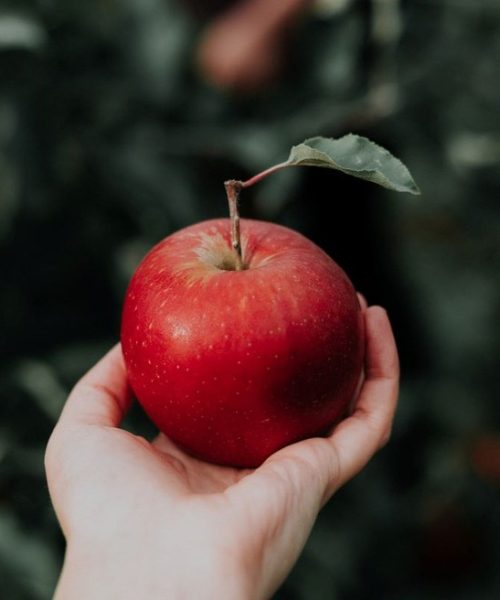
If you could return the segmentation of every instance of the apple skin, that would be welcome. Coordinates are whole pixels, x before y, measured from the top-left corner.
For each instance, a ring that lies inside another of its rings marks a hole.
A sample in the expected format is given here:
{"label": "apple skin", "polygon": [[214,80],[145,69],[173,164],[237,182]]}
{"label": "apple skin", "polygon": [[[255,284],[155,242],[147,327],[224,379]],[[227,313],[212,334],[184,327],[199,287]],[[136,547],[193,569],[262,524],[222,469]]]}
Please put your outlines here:
{"label": "apple skin", "polygon": [[130,384],[138,400],[155,425],[173,441],[189,453],[206,461],[239,467],[256,467],[274,452],[286,445],[308,437],[325,434],[346,412],[355,392],[362,370],[364,351],[363,318],[356,293],[346,274],[327,254],[299,233],[278,225],[254,220],[241,220],[241,232],[245,271],[228,270],[233,262],[228,218],[199,223],[181,230],[164,239],[149,252],[137,269],[127,290],[122,319],[121,341]]}

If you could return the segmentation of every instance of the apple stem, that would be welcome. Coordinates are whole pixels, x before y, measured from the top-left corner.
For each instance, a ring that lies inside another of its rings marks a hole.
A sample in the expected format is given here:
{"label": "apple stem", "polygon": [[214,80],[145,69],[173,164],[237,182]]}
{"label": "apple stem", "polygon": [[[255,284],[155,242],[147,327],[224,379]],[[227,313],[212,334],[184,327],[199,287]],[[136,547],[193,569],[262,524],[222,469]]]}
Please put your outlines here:
{"label": "apple stem", "polygon": [[283,168],[290,166],[288,162],[284,162],[279,164],[278,164],[271,167],[243,182],[238,182],[242,188],[246,188],[250,187],[256,183],[260,182],[263,179],[269,175]]}
{"label": "apple stem", "polygon": [[267,169],[245,181],[233,180],[229,180],[224,183],[228,200],[231,224],[231,241],[235,259],[235,270],[240,271],[245,269],[245,266],[242,254],[242,249],[240,231],[240,220],[238,208],[239,197],[242,189],[250,187],[263,179],[269,175],[283,168],[290,166],[288,162],[283,162]]}
{"label": "apple stem", "polygon": [[242,181],[233,180],[229,180],[224,183],[228,200],[231,224],[231,236],[232,246],[235,256],[235,270],[240,271],[244,269],[244,264],[242,255],[242,251],[240,231],[240,220],[238,208],[238,202],[240,193],[243,186]]}

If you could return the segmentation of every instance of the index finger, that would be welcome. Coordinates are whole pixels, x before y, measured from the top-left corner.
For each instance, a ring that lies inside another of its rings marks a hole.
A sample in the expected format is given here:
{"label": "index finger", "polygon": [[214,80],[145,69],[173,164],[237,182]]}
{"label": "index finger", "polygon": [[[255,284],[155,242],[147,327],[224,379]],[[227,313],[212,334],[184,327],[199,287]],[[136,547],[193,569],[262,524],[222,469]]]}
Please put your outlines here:
{"label": "index finger", "polygon": [[[338,478],[333,484],[333,488],[338,488],[360,471],[374,454],[388,441],[397,404],[399,388],[399,361],[396,344],[390,323],[384,309],[378,306],[367,308],[366,315],[367,346],[366,351],[365,380],[352,415],[339,424],[328,439],[329,445],[336,455],[338,464]],[[335,490],[329,490],[330,495]]]}
{"label": "index finger", "polygon": [[131,403],[131,398],[124,361],[120,344],[117,344],[78,382],[70,394],[60,418],[60,425],[73,423],[116,427],[120,424]]}

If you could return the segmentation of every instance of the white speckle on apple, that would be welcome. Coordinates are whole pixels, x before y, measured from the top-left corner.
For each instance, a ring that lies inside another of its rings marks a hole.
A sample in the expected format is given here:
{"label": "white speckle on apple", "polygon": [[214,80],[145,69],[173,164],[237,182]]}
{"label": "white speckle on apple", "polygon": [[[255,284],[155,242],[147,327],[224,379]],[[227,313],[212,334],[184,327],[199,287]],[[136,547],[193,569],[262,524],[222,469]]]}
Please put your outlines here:
{"label": "white speckle on apple", "polygon": [[178,370],[180,369],[180,365],[178,363],[176,366],[177,371]]}

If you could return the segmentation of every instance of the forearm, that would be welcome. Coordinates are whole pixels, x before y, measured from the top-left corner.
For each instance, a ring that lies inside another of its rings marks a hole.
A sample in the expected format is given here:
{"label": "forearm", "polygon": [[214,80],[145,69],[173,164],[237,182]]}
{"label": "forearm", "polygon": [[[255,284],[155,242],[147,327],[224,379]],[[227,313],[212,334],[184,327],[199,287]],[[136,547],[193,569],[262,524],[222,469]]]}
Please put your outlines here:
{"label": "forearm", "polygon": [[183,600],[198,598],[205,600],[256,600],[255,591],[238,570],[231,567],[231,560],[222,559],[215,564],[208,550],[204,556],[195,550],[183,560],[182,552],[176,552],[175,548],[154,552],[136,546],[132,550],[128,544],[117,543],[115,552],[103,551],[99,548],[91,548],[76,544],[68,544],[62,572],[53,600],[136,600],[140,598]]}

